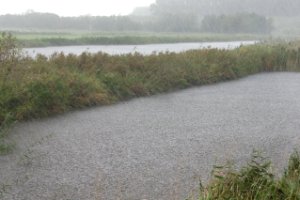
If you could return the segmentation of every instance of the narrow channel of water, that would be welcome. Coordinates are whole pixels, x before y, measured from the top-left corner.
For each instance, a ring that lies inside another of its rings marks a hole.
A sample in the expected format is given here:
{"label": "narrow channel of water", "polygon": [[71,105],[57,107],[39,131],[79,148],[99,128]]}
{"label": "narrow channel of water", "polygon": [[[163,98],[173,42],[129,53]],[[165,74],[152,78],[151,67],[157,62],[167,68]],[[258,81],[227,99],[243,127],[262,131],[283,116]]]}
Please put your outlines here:
{"label": "narrow channel of water", "polygon": [[275,173],[286,166],[288,157],[295,148],[299,149],[300,139],[300,73],[272,73],[252,76],[236,81],[189,89],[177,92],[132,100],[111,106],[93,108],[69,113],[46,119],[20,123],[15,126],[10,137],[16,144],[16,150],[11,154],[0,158],[0,185],[9,185],[3,196],[3,200],[20,199],[103,199],[107,200],[122,199],[185,199],[193,187],[198,189],[199,179],[206,180],[215,164],[223,164],[227,161],[233,161],[239,164],[245,163],[253,149],[262,150],[273,160]]}
{"label": "narrow channel of water", "polygon": [[100,45],[78,46],[66,46],[54,47],[32,48],[25,48],[24,51],[30,56],[36,56],[37,54],[41,54],[49,56],[56,52],[63,52],[66,54],[72,53],[73,54],[80,54],[84,52],[96,53],[100,51],[101,52],[107,53],[111,55],[128,54],[137,52],[142,54],[147,55],[151,54],[155,52],[176,52],[176,53],[189,50],[195,49],[212,48],[227,49],[231,49],[236,48],[242,45],[249,45],[254,44],[258,41],[234,41],[232,42],[214,42],[192,43],[186,43],[164,44],[160,44],[138,45]]}

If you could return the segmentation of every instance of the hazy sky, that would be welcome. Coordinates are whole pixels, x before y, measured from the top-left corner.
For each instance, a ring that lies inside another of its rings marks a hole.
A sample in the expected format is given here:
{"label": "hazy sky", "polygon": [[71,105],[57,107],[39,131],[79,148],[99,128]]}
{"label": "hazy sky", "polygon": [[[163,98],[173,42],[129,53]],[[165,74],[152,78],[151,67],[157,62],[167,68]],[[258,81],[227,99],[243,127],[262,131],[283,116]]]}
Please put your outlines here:
{"label": "hazy sky", "polygon": [[12,0],[3,0],[1,3],[0,14],[19,14],[24,13],[29,10],[32,10],[38,12],[48,12],[55,13],[62,16],[92,15],[125,15],[130,13],[135,7],[142,6],[147,6],[156,1],[154,0],[72,0]]}

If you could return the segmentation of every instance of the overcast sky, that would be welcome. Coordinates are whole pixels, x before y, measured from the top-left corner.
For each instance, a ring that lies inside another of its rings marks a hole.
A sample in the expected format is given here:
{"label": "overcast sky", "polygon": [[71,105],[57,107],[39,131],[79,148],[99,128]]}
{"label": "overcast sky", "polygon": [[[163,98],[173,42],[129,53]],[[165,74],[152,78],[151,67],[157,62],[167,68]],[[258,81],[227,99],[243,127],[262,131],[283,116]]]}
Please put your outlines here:
{"label": "overcast sky", "polygon": [[29,10],[32,10],[38,12],[46,12],[55,13],[62,16],[67,16],[90,15],[100,15],[102,16],[107,15],[126,15],[130,13],[135,7],[143,6],[147,6],[156,1],[154,0],[72,0],[12,0],[2,0],[0,8],[0,14],[19,14],[24,13]]}

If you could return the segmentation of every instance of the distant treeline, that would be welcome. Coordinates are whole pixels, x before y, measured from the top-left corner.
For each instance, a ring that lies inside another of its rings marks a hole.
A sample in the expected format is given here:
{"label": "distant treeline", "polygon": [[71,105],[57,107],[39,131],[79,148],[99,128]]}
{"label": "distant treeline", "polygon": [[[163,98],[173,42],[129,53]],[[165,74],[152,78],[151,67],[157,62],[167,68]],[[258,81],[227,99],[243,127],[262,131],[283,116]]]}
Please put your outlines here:
{"label": "distant treeline", "polygon": [[202,22],[202,30],[207,31],[205,32],[226,33],[269,33],[272,29],[272,23],[271,21],[266,19],[265,17],[254,14],[238,14],[234,15],[227,15],[215,16],[213,15],[204,17],[203,21]]}
{"label": "distant treeline", "polygon": [[[257,33],[267,33],[271,30],[269,18],[281,16],[299,16],[300,0],[220,0],[155,0],[157,1],[148,8],[152,14],[157,19],[157,24],[161,24],[159,27],[169,31],[205,31],[226,33],[227,32],[232,33],[236,31],[238,32]],[[255,15],[251,15],[250,13],[255,13]]]}
{"label": "distant treeline", "polygon": [[170,13],[190,14],[198,16],[213,15],[231,14],[244,13],[256,13],[260,15],[267,16],[299,16],[300,0],[236,0],[156,0],[156,3],[152,4],[151,11],[158,15],[158,14],[163,15]]}
{"label": "distant treeline", "polygon": [[232,32],[261,33],[269,33],[271,29],[269,18],[281,16],[299,16],[300,0],[242,0],[158,0],[150,6],[126,16],[109,16],[111,17],[97,16],[61,17],[55,14],[47,13],[39,13],[33,12],[22,15],[4,15],[0,16],[0,29],[14,29],[61,30],[75,30],[98,31],[151,31],[166,32],[170,31],[175,32],[199,32],[204,31],[232,33]]}
{"label": "distant treeline", "polygon": [[169,32],[203,32],[226,33],[269,33],[271,30],[271,22],[266,17],[255,14],[243,14],[214,16],[205,16],[203,20],[198,17],[188,14],[184,14],[172,13],[164,15],[160,15],[144,21],[136,20],[136,17],[128,16],[112,16],[108,17],[94,16],[66,17],[61,17],[57,15],[49,13],[37,13],[33,12],[22,15],[4,15],[0,16],[0,28],[14,30],[73,30],[96,31],[146,31]]}
{"label": "distant treeline", "polygon": [[111,16],[107,17],[97,16],[91,16],[69,17],[61,17],[55,14],[49,13],[42,13],[32,12],[27,14],[19,15],[11,15],[9,14],[0,16],[0,27],[10,29],[33,29],[54,30],[52,29],[61,30],[87,30],[96,31],[96,30],[113,31],[137,30],[141,28],[138,23],[134,22],[127,16]]}

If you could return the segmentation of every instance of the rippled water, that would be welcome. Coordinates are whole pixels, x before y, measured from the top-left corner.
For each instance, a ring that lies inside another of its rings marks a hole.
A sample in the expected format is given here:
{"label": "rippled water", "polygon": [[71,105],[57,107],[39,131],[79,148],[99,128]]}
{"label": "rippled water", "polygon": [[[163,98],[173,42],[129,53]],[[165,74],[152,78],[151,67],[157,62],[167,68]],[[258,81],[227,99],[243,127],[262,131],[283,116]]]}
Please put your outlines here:
{"label": "rippled water", "polygon": [[214,164],[223,164],[227,161],[233,161],[239,164],[246,163],[253,149],[264,151],[274,164],[273,171],[277,172],[285,167],[289,156],[295,147],[299,150],[300,138],[300,73],[271,73],[252,76],[236,81],[189,89],[181,91],[123,102],[112,106],[100,107],[73,112],[51,118],[20,123],[15,126],[10,136],[17,146],[12,154],[0,158],[0,185],[9,186],[3,196],[2,200],[29,199],[82,199],[86,200],[101,199],[105,200],[126,199],[158,199],[162,200],[177,199],[184,199],[193,188],[198,189],[199,177],[203,181],[207,180]]}
{"label": "rippled water", "polygon": [[250,45],[256,43],[256,41],[234,41],[232,42],[214,42],[192,43],[187,43],[165,44],[160,44],[138,45],[100,45],[78,46],[65,46],[55,47],[33,48],[25,48],[24,50],[28,55],[32,56],[36,56],[37,54],[41,54],[49,56],[56,52],[63,52],[67,54],[71,53],[76,55],[86,52],[95,53],[101,51],[113,55],[134,53],[136,52],[141,54],[148,55],[154,52],[180,52],[189,50],[194,49],[213,48],[226,49],[231,49],[236,48],[242,45]]}

